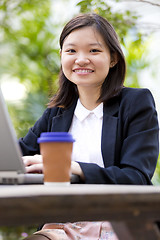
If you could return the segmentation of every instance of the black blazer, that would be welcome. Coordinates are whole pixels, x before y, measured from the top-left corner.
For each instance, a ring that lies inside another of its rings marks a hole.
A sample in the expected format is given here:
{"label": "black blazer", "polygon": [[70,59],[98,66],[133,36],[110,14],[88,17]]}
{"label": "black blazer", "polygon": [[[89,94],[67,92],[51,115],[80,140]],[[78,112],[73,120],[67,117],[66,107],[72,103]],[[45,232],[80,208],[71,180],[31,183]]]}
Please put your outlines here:
{"label": "black blazer", "polygon": [[[98,165],[90,163],[79,163],[85,176],[85,183],[90,184],[136,184],[152,184],[151,181],[156,165],[159,151],[159,133],[158,122],[153,97],[148,89],[143,89],[123,88],[119,96],[115,97],[111,100],[104,107],[102,131],[102,139],[101,146],[103,159],[105,168],[99,167]],[[36,139],[40,136],[41,132],[68,131],[71,125],[71,124],[77,100],[71,107],[67,109],[59,108],[60,107],[47,108],[42,116],[29,131],[27,135],[19,140],[23,155],[32,155],[40,153],[39,146]]]}

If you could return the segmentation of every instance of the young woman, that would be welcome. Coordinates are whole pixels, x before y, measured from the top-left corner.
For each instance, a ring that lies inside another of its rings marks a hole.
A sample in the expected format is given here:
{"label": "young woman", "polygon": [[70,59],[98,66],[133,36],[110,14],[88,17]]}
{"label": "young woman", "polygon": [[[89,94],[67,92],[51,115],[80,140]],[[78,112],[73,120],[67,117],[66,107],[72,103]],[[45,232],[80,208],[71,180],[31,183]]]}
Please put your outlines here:
{"label": "young woman", "polygon": [[[51,100],[46,110],[42,116],[29,131],[27,135],[19,141],[24,156],[23,159],[26,166],[27,172],[38,172],[43,171],[43,165],[37,140],[42,132],[67,131],[71,132],[76,141],[73,148],[73,156],[71,169],[72,173],[80,176],[81,182],[88,184],[122,184],[151,185],[151,179],[155,169],[158,156],[158,122],[153,97],[148,89],[136,89],[124,87],[125,72],[126,68],[124,56],[119,43],[118,38],[113,28],[107,20],[96,14],[84,14],[76,17],[69,21],[64,28],[60,37],[61,57],[61,67],[59,81],[59,89],[57,93]],[[109,223],[79,223],[78,227],[91,229],[96,226],[100,229],[96,239],[117,239],[111,230]],[[79,232],[74,234],[78,239],[85,239]],[[52,225],[45,225],[43,229],[56,227]],[[53,231],[52,239],[61,239],[60,237],[56,238]],[[93,239],[93,236],[85,235],[87,239]],[[72,229],[73,224],[70,224],[68,229]],[[73,239],[65,235],[66,239]],[[69,226],[65,224],[65,229]]]}

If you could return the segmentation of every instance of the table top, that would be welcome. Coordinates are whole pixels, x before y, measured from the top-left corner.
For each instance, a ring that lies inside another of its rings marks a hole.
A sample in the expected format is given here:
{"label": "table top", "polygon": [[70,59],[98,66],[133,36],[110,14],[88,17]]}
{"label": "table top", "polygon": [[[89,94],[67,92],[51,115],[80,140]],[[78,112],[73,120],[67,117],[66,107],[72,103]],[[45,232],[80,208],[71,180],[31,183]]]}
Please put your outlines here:
{"label": "table top", "polygon": [[[54,186],[36,185],[0,186],[0,225],[15,226],[21,224],[29,225],[37,224],[41,224],[49,222],[99,221],[110,221],[114,223],[120,223],[124,222],[132,226],[132,232],[133,230],[133,222],[136,230],[138,226],[142,226],[141,222],[148,224],[156,221],[160,221],[160,187],[150,186],[115,185],[98,185],[74,184],[67,186]],[[152,240],[160,239],[158,237],[153,238],[153,234],[152,232]],[[123,238],[128,240],[137,238]],[[146,240],[151,238],[145,238]]]}
{"label": "table top", "polygon": [[119,195],[132,194],[138,197],[142,194],[146,196],[152,195],[154,194],[158,196],[160,195],[160,186],[156,186],[132,185],[119,185],[87,184],[72,184],[64,186],[60,186],[52,185],[54,186],[49,186],[38,184],[36,185],[0,185],[0,198],[13,197],[28,197],[40,195],[52,195],[54,196],[58,194],[63,195],[80,195],[84,194],[88,195],[92,194],[101,195],[111,195],[109,194],[115,195]]}
{"label": "table top", "polygon": [[[1,217],[3,213],[5,219],[6,210],[9,209],[10,211],[7,215],[17,215],[17,223],[21,223],[23,222],[27,224],[26,216],[34,216],[35,220],[32,221],[36,223],[36,218],[39,222],[44,221],[64,221],[87,220],[111,220],[113,215],[112,213],[115,208],[120,214],[117,219],[123,218],[125,214],[125,209],[128,215],[127,207],[131,208],[130,214],[138,215],[138,211],[137,209],[149,212],[149,206],[153,205],[154,209],[150,208],[153,213],[154,211],[154,218],[160,218],[160,187],[150,186],[113,185],[98,185],[75,184],[67,186],[56,186],[34,185],[4,186],[0,186],[0,209]],[[0,219],[0,224],[4,223],[4,218],[2,223]],[[21,219],[19,222],[18,215]],[[10,221],[6,220],[8,224]],[[120,209],[124,208],[123,211]]]}

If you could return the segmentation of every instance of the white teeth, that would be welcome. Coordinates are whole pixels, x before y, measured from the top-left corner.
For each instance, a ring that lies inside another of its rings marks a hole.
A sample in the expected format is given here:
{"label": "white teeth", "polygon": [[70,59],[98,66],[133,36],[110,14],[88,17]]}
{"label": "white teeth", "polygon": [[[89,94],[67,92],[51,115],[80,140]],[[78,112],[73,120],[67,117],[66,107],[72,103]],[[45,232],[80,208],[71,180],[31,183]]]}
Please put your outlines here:
{"label": "white teeth", "polygon": [[78,70],[74,70],[74,72],[81,73],[87,73],[94,72],[92,70],[82,69],[83,70],[79,69]]}

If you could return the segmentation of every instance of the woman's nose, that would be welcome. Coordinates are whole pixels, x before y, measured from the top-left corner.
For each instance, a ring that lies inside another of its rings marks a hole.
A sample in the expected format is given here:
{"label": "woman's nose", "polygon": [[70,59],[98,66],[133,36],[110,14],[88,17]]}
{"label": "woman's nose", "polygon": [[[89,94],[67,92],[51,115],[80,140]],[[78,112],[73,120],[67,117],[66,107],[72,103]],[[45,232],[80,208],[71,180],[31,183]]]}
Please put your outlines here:
{"label": "woman's nose", "polygon": [[90,63],[90,61],[87,57],[83,56],[79,57],[77,57],[76,61],[75,59],[75,64],[79,65],[80,66],[85,66]]}

